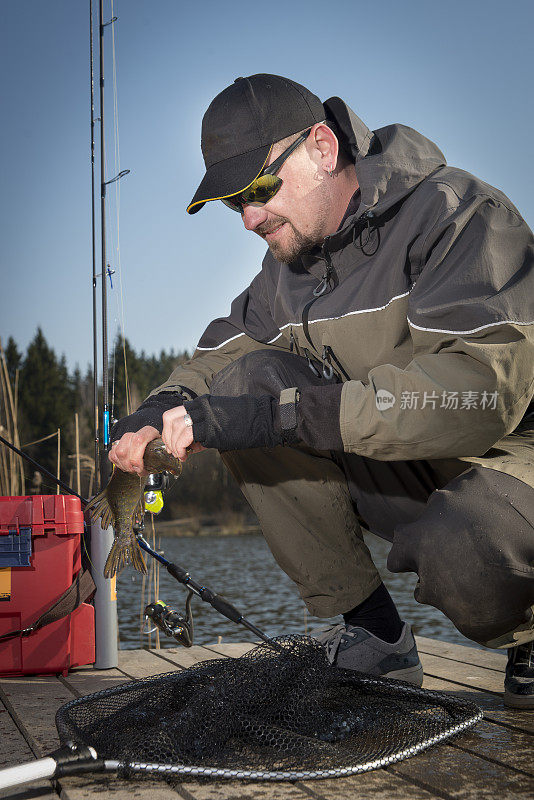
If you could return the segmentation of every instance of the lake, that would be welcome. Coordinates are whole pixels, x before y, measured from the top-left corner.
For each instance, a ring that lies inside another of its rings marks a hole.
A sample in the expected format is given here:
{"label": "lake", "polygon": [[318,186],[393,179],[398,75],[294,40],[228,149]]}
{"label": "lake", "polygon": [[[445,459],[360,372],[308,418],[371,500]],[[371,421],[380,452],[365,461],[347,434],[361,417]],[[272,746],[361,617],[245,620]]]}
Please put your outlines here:
{"label": "lake", "polygon": [[[289,579],[276,564],[260,533],[235,536],[160,537],[159,548],[167,558],[190,572],[192,578],[224,596],[238,608],[241,613],[269,636],[307,632],[328,622],[310,616]],[[401,618],[411,624],[414,633],[464,645],[477,646],[458,632],[449,620],[435,608],[418,604],[412,596],[417,578],[413,573],[394,574],[389,572],[385,565],[390,543],[368,534],[366,540],[378,569],[398,608]],[[141,609],[154,598],[153,586],[154,575],[147,577],[143,593],[143,576],[127,567],[119,576],[117,581],[120,647],[125,650],[155,645],[155,635],[141,634]],[[194,644],[216,643],[220,636],[223,642],[255,641],[254,635],[240,625],[232,623],[198,598],[193,598],[193,612],[195,629]],[[161,567],[159,571],[159,591],[156,597],[182,613],[188,591],[179,584]],[[160,647],[178,646],[173,639],[160,633]],[[331,622],[342,621],[340,616]],[[151,592],[147,598],[149,583]]]}

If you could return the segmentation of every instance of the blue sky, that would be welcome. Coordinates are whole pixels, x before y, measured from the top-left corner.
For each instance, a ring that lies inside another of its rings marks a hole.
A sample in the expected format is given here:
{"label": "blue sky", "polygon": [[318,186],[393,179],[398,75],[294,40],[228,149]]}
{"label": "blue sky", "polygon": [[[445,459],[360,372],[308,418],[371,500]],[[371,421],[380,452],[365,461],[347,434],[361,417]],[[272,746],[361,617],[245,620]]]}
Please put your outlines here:
{"label": "blue sky", "polygon": [[[339,0],[334,5],[314,0],[260,4],[131,0],[114,0],[116,73],[120,163],[115,161],[112,33],[107,26],[105,59],[107,180],[120,168],[132,171],[121,183],[119,198],[113,186],[108,189],[108,257],[116,273],[109,297],[110,340],[117,332],[120,318],[119,257],[122,277],[125,332],[134,347],[153,354],[163,348],[192,349],[209,320],[228,312],[231,299],[246,287],[259,268],[265,247],[260,238],[243,230],[240,217],[214,202],[191,218],[184,212],[204,172],[200,148],[200,119],[211,99],[238,76],[264,72],[285,75],[306,85],[323,99],[340,95],[372,129],[397,121],[416,128],[440,145],[450,164],[469,170],[507,193],[529,223],[534,225],[533,175],[534,151],[531,54],[534,4],[529,0],[506,3],[489,0],[450,0],[446,4],[415,0],[371,2]],[[0,335],[4,342],[11,334],[24,349],[40,324],[53,347],[83,369],[92,359],[88,0],[0,0],[0,64],[2,79],[0,258]],[[111,18],[111,0],[105,0],[105,18]],[[120,250],[116,230],[119,203]]]}

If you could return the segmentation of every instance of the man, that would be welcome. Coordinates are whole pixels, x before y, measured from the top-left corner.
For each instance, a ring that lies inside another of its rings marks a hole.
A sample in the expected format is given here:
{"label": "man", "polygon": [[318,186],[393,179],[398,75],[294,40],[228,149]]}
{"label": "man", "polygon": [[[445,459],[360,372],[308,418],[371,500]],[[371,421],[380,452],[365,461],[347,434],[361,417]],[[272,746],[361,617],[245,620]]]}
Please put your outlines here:
{"label": "man", "polygon": [[509,648],[504,702],[519,708],[534,708],[534,423],[529,408],[534,390],[533,238],[530,230],[506,196],[468,173],[447,166],[442,152],[420,133],[397,124],[373,132],[336,96],[323,103],[306,88],[285,78],[264,74],[238,79],[213,100],[203,119],[202,146],[207,171],[187,211],[194,214],[207,202],[219,200],[241,214],[245,228],[263,237],[269,248],[260,273],[232,305],[230,315],[209,324],[192,359],[181,366],[133,414],[116,424],[110,458],[121,469],[141,472],[145,444],[161,433],[166,446],[182,460],[203,447],[217,447],[256,513],[275,559],[296,584],[310,612],[322,618],[343,613],[344,622],[320,635],[332,663],[421,684],[422,670],[410,627],[402,622],[364,544],[360,525],[393,542],[388,561],[389,570],[418,572],[417,601],[437,606],[468,638],[493,648]]}

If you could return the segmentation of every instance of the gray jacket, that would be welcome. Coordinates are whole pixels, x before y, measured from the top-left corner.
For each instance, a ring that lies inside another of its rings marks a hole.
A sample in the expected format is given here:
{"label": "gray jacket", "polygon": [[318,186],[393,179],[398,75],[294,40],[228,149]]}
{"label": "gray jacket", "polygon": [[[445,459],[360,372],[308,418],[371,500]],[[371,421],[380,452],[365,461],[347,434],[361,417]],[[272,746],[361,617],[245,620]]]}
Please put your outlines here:
{"label": "gray jacket", "polygon": [[259,273],[245,291],[233,301],[229,316],[212,321],[205,331],[191,360],[179,366],[155,393],[186,388],[193,395],[209,394],[212,377],[235,359],[257,348],[291,349],[314,360],[328,373],[333,369],[344,383],[334,414],[338,414],[344,450],[377,459],[394,460],[463,458],[511,473],[534,486],[534,433],[525,418],[534,393],[534,245],[532,232],[506,195],[465,171],[448,166],[438,147],[412,128],[393,124],[372,133],[339,97],[324,103],[339,127],[341,144],[352,154],[361,194],[360,206],[316,251],[293,264],[279,263],[268,250]]}

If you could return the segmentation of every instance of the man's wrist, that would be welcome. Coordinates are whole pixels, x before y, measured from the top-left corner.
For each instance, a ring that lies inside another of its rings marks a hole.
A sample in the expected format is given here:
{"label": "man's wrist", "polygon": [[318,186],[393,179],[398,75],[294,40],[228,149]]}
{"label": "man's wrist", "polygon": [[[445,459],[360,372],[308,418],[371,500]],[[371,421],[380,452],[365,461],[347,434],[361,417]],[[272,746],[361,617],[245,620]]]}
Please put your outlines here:
{"label": "man's wrist", "polygon": [[243,395],[235,397],[204,395],[192,401],[185,402],[184,406],[193,421],[193,436],[195,441],[209,448],[215,448],[221,451],[245,449],[257,447],[273,447],[282,443],[278,419],[277,399],[266,394],[258,398],[250,395]]}
{"label": "man's wrist", "polygon": [[177,392],[163,392],[151,396],[141,404],[137,410],[131,414],[122,418],[111,428],[110,437],[112,442],[120,439],[125,433],[138,431],[145,426],[150,426],[154,428],[161,434],[163,427],[163,414],[168,410],[175,407],[183,405],[184,400],[181,394]]}

